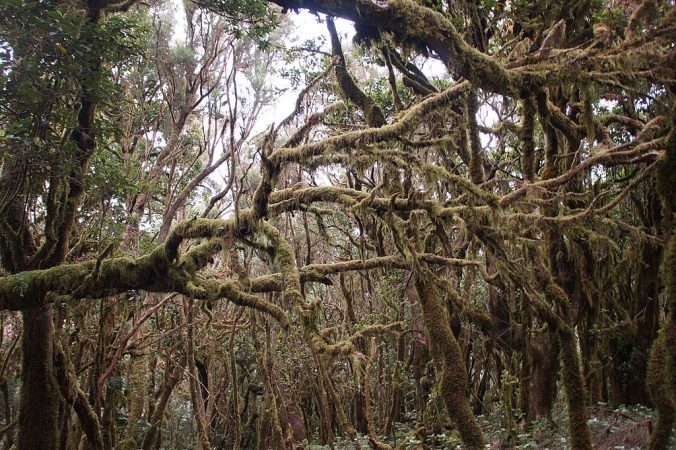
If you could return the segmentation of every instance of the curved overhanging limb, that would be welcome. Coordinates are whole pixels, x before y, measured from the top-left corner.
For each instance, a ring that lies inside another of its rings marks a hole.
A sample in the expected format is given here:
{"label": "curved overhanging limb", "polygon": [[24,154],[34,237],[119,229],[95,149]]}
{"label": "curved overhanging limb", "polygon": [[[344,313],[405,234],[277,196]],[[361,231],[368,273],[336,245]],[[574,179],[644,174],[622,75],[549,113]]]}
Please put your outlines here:
{"label": "curved overhanging limb", "polygon": [[505,69],[502,65],[467,44],[450,20],[440,13],[411,0],[392,0],[388,1],[366,0],[349,1],[343,0],[271,0],[284,8],[305,9],[347,19],[357,23],[391,32],[398,36],[420,40],[428,47],[433,50],[450,70],[473,82],[478,86],[489,91],[509,95],[517,94],[527,86],[531,87],[542,85],[545,79],[541,74]]}
{"label": "curved overhanging limb", "polygon": [[354,102],[362,111],[369,127],[378,128],[382,126],[386,123],[384,113],[378,104],[370,97],[364,93],[356,83],[348,71],[345,57],[341,45],[339,37],[332,18],[328,18],[327,23],[332,45],[332,53],[335,61],[334,70],[334,74],[339,87],[341,95],[347,100]]}
{"label": "curved overhanging limb", "polygon": [[[73,299],[90,298],[100,298],[132,290],[142,290],[150,292],[174,292],[183,294],[199,300],[211,301],[225,298],[238,305],[251,307],[274,317],[286,328],[289,324],[288,318],[282,309],[249,292],[236,280],[215,280],[202,277],[198,272],[205,267],[211,257],[223,248],[225,238],[236,233],[234,219],[228,220],[194,219],[177,225],[164,244],[157,247],[151,253],[137,258],[119,257],[106,260],[94,260],[81,263],[61,265],[50,269],[20,272],[0,278],[0,310],[27,310],[41,307],[44,300],[58,296],[68,296]],[[182,242],[195,239],[208,239],[204,243],[181,255],[178,248]]]}

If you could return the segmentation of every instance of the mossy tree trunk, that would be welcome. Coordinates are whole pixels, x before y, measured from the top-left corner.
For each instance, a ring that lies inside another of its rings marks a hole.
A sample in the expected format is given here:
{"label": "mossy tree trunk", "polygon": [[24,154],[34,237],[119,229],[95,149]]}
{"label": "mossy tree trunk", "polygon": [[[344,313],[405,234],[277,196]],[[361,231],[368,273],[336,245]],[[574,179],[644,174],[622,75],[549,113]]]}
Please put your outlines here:
{"label": "mossy tree trunk", "polygon": [[526,416],[526,423],[529,424],[535,420],[546,419],[551,419],[556,393],[557,375],[559,367],[559,356],[560,348],[558,338],[555,332],[546,331],[530,339],[524,351],[528,354],[524,361],[526,361],[526,378],[521,380],[523,393],[525,400],[521,406]]}
{"label": "mossy tree trunk", "polygon": [[467,397],[467,375],[460,347],[452,332],[446,311],[433,280],[433,275],[423,268],[423,272],[418,274],[415,282],[420,304],[422,308],[424,323],[430,342],[431,353],[440,370],[438,377],[438,387],[449,417],[453,420],[459,431],[465,448],[472,449],[484,449],[484,440],[481,429],[474,416]]}
{"label": "mossy tree trunk", "polygon": [[587,422],[589,416],[588,407],[587,391],[584,380],[582,365],[578,348],[578,339],[574,329],[570,324],[572,322],[570,302],[564,290],[550,278],[543,290],[548,303],[556,306],[562,316],[552,316],[548,321],[550,326],[554,327],[558,336],[560,348],[560,359],[563,385],[566,398],[569,426],[569,438],[572,450],[588,450],[593,448],[592,434]]}
{"label": "mossy tree trunk", "polygon": [[59,441],[58,417],[60,398],[55,377],[53,362],[54,328],[52,318],[52,305],[50,304],[42,308],[23,312],[24,329],[22,348],[23,352],[22,371],[22,394],[20,400],[18,445],[19,450],[50,449],[57,449]]}
{"label": "mossy tree trunk", "polygon": [[562,329],[558,332],[561,346],[562,380],[565,390],[569,420],[569,437],[572,450],[588,450],[593,448],[593,439],[587,421],[589,417],[587,402],[587,396],[579,353],[577,349],[577,336],[569,329]]}
{"label": "mossy tree trunk", "polygon": [[647,385],[657,410],[658,421],[651,437],[650,450],[659,450],[668,448],[669,442],[669,437],[672,433],[675,418],[676,400],[676,184],[674,180],[676,173],[676,125],[674,114],[676,111],[672,109],[671,131],[668,142],[667,151],[660,165],[657,176],[657,188],[663,203],[664,213],[664,226],[666,247],[661,269],[661,276],[663,280],[667,307],[667,318],[653,347],[650,359],[647,380]]}
{"label": "mossy tree trunk", "polygon": [[657,421],[650,438],[650,450],[665,450],[669,448],[669,440],[672,433],[672,429],[676,414],[673,402],[666,382],[668,371],[667,359],[668,351],[665,347],[666,338],[662,335],[654,343],[648,368],[647,388],[652,398],[657,414]]}

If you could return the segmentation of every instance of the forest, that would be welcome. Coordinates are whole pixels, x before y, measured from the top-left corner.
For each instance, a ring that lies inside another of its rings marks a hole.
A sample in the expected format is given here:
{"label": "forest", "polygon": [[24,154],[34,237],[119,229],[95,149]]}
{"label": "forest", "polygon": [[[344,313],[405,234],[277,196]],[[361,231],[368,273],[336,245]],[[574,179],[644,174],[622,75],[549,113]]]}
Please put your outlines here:
{"label": "forest", "polygon": [[675,449],[676,357],[676,3],[667,0],[0,0],[0,448],[24,450],[319,449]]}

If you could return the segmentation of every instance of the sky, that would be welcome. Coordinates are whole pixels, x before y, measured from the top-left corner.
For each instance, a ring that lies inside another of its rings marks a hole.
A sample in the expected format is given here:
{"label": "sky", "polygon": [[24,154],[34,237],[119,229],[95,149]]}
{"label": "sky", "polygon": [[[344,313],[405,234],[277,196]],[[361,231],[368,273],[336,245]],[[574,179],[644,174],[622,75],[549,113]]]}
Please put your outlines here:
{"label": "sky", "polygon": [[[268,129],[271,123],[277,123],[290,114],[294,109],[297,96],[303,86],[296,89],[289,89],[279,96],[276,102],[265,110],[263,115],[258,122],[256,133]],[[291,35],[291,41],[296,40],[300,42],[320,36],[328,37],[325,23],[319,23],[316,17],[302,9],[299,13],[289,12],[286,17],[294,24],[295,29]],[[185,37],[186,22],[183,4],[183,0],[171,0],[175,19],[173,24],[174,34],[172,42],[177,43],[182,42]],[[351,23],[341,19],[335,21],[339,35],[347,35],[350,40],[355,31]],[[275,84],[280,85],[279,80],[275,80]],[[280,84],[284,85],[283,79]]]}
{"label": "sky", "polygon": [[[320,23],[316,16],[304,10],[297,13],[289,12],[286,16],[293,24],[295,28],[290,37],[292,41],[302,42],[306,40],[322,36],[326,38],[325,51],[330,52],[328,34],[325,23]],[[304,86],[300,86],[296,89],[288,89],[277,98],[275,102],[264,110],[254,130],[254,135],[269,128],[272,123],[278,123],[286,117],[293,111],[298,94]],[[173,42],[181,42],[185,37],[185,15],[183,7],[183,0],[171,0],[174,11],[174,35]],[[344,42],[351,42],[355,32],[352,22],[341,19],[335,19],[336,29]],[[429,76],[441,76],[448,73],[442,63],[429,58],[420,68]],[[280,86],[289,86],[286,80],[276,79],[273,84]]]}
{"label": "sky", "polygon": [[[251,136],[255,136],[269,129],[271,124],[278,124],[294,110],[297,97],[299,93],[305,86],[299,86],[293,90],[288,81],[277,75],[273,75],[272,83],[276,86],[288,88],[279,94],[273,103],[264,109],[256,122]],[[324,46],[321,50],[330,53],[330,41],[325,23],[319,22],[317,17],[301,9],[299,13],[290,12],[285,16],[292,24],[287,45],[290,47],[301,44],[307,40],[324,36]],[[173,27],[174,31],[172,43],[181,43],[185,38],[186,21],[183,4],[183,0],[170,0],[174,13]],[[438,60],[430,59],[418,61],[418,65],[424,73],[430,77],[441,77],[448,76],[447,68]],[[339,35],[345,47],[349,45],[355,32],[352,22],[341,19],[336,19],[335,24]],[[213,174],[214,181],[222,185],[226,183],[230,175],[227,167],[223,166]],[[384,67],[376,70],[385,71]]]}
{"label": "sky", "polygon": [[[291,35],[292,40],[300,42],[317,37],[324,36],[328,43],[328,32],[324,23],[319,23],[316,17],[306,11],[302,10],[298,13],[289,12],[287,15],[294,25],[295,29]],[[297,97],[300,91],[305,87],[300,85],[297,89],[289,89],[279,96],[276,102],[265,110],[259,122],[263,129],[267,129],[273,122],[278,123],[289,115],[294,110]],[[354,34],[354,29],[351,23],[341,19],[335,20],[337,31],[341,36],[347,35],[350,40]],[[289,86],[285,81],[278,82],[276,79],[274,83]],[[324,51],[330,52],[328,45],[324,49]]]}

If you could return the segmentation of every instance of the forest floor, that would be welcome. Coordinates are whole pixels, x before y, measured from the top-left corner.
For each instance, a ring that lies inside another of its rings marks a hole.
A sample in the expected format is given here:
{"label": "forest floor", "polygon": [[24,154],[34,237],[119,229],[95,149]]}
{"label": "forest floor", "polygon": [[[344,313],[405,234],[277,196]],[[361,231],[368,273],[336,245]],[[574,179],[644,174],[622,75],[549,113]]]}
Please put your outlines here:
{"label": "forest floor", "polygon": [[[640,406],[621,407],[614,409],[600,403],[594,409],[588,422],[595,438],[597,450],[630,450],[647,449],[650,431],[655,422],[654,412],[650,409]],[[552,421],[537,421],[527,430],[519,430],[518,426],[510,432],[509,423],[504,414],[499,412],[479,417],[487,443],[487,448],[496,449],[540,449],[561,450],[570,448],[567,427],[567,416],[563,408],[556,408]],[[462,449],[461,442],[456,431],[442,432],[427,436],[424,440],[413,432],[413,423],[396,423],[394,436],[380,437],[381,441],[400,449],[411,450],[438,449]],[[338,439],[335,444],[335,450],[360,449],[364,450],[372,448],[366,436],[360,436],[355,440]],[[324,450],[330,447],[318,445],[308,445],[307,450]],[[676,437],[672,434],[672,448],[676,448]]]}

